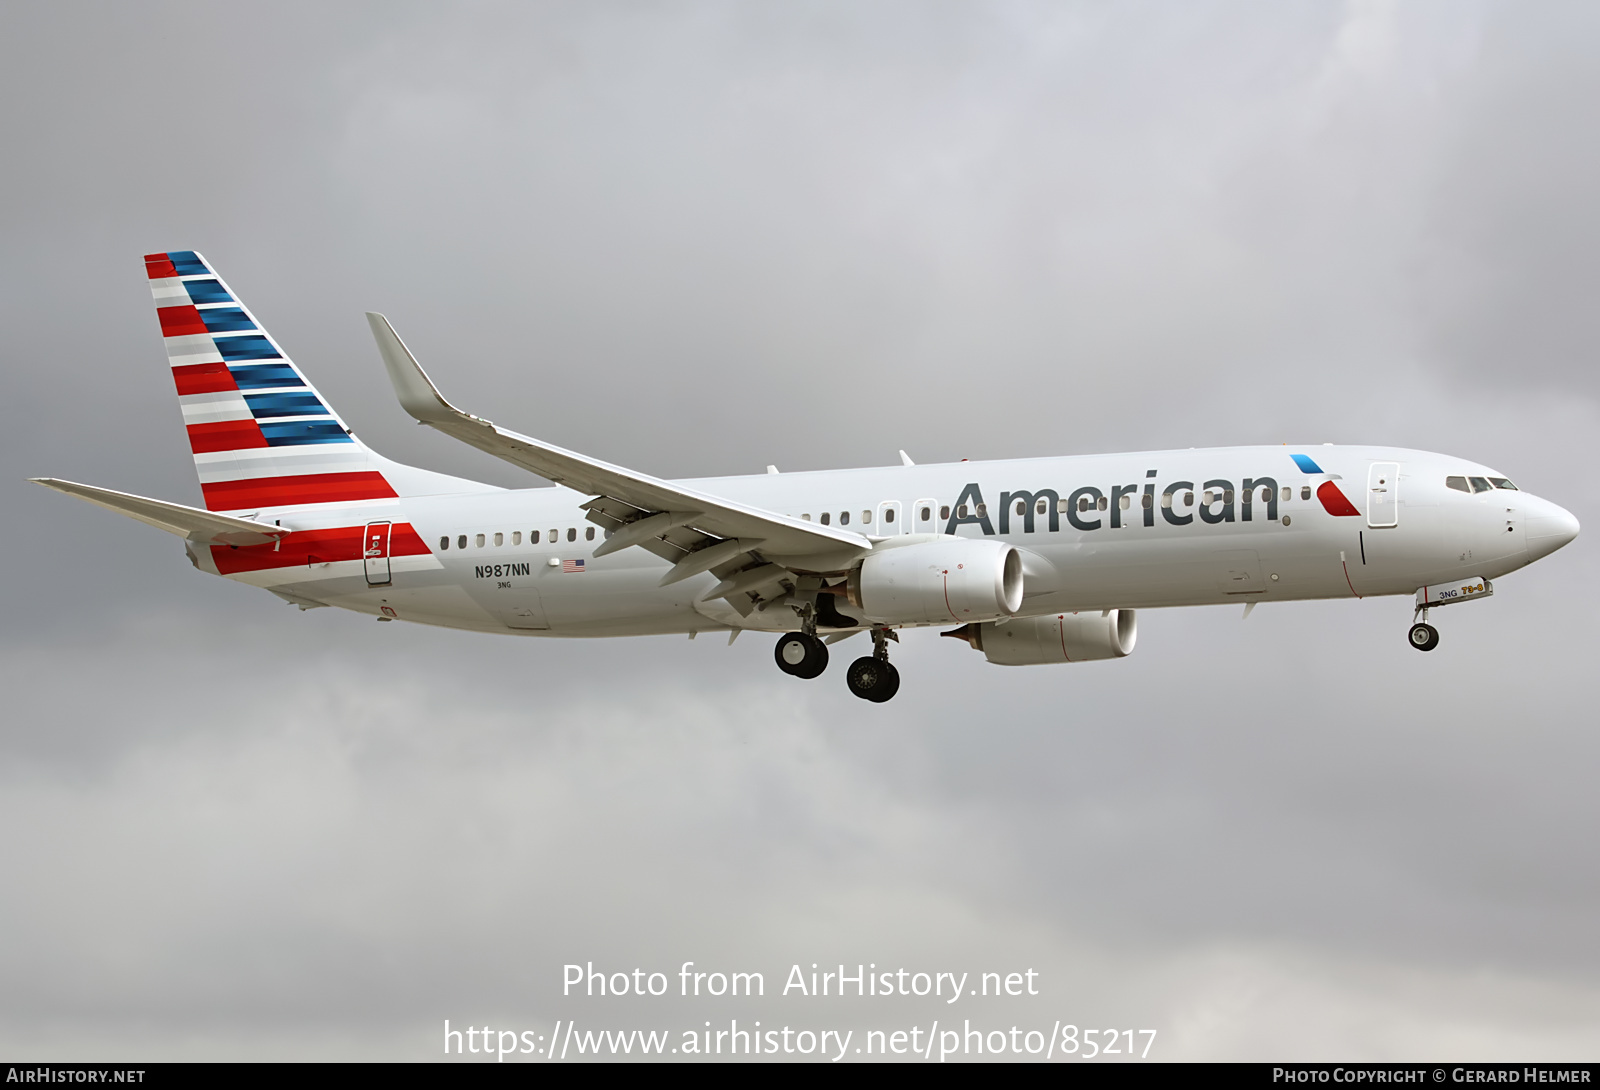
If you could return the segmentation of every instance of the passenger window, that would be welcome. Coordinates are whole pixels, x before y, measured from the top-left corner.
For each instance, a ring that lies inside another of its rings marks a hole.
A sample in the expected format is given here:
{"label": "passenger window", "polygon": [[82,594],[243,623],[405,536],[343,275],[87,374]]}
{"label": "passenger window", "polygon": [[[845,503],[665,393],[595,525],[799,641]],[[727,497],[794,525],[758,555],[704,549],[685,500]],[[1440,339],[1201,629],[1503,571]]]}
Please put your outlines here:
{"label": "passenger window", "polygon": [[987,507],[986,503],[978,503],[976,506],[976,513],[979,518],[983,518],[987,516]]}
{"label": "passenger window", "polygon": [[573,543],[576,539],[576,528],[569,527],[566,534],[566,540]]}
{"label": "passenger window", "polygon": [[1108,509],[1108,501],[1106,497],[1102,496],[1097,499],[1096,504],[1097,510],[1104,511]]}
{"label": "passenger window", "polygon": [[1491,487],[1486,479],[1481,477],[1470,477],[1469,480],[1475,493],[1490,491]]}
{"label": "passenger window", "polygon": [[498,547],[502,546],[504,542],[504,536],[502,532],[496,532],[494,535],[494,545]]}
{"label": "passenger window", "polygon": [[1270,503],[1272,498],[1272,489],[1264,486],[1261,491],[1261,501],[1264,503]]}
{"label": "passenger window", "polygon": [[475,546],[479,548],[484,547],[486,542],[485,535],[480,533],[475,536]]}
{"label": "passenger window", "polygon": [[1234,502],[1234,493],[1232,489],[1228,489],[1224,491],[1223,496],[1224,503],[1231,504]]}
{"label": "passenger window", "polygon": [[1495,477],[1493,478],[1488,478],[1491,484],[1496,488],[1510,490],[1518,490],[1516,485],[1507,479]]}
{"label": "passenger window", "polygon": [[839,523],[841,526],[848,525],[850,521],[850,516],[848,510],[840,513]]}
{"label": "passenger window", "polygon": [[1301,496],[1302,500],[1309,500],[1311,497],[1311,489],[1309,485],[1303,485],[1301,491]]}
{"label": "passenger window", "polygon": [[1048,501],[1041,499],[1036,503],[1036,514],[1043,514],[1047,513]]}
{"label": "passenger window", "polygon": [[1131,501],[1129,496],[1125,494],[1119,498],[1119,505],[1120,509],[1125,511],[1129,509],[1131,505]]}
{"label": "passenger window", "polygon": [[1064,499],[1057,500],[1057,512],[1064,514],[1070,510],[1070,504],[1068,500]]}
{"label": "passenger window", "polygon": [[595,539],[596,528],[592,526],[586,528],[585,533],[585,540],[592,541]]}
{"label": "passenger window", "polygon": [[[1282,499],[1285,503],[1291,501],[1292,497],[1292,488],[1288,486],[1284,486],[1282,489]],[[1264,490],[1264,499],[1267,495],[1266,489]]]}
{"label": "passenger window", "polygon": [[1190,506],[1194,505],[1195,499],[1195,494],[1191,491],[1184,493],[1183,504],[1186,506]]}
{"label": "passenger window", "polygon": [[920,510],[920,519],[925,522],[931,520],[931,508],[927,507],[922,507]]}
{"label": "passenger window", "polygon": [[467,546],[467,536],[463,534],[459,535],[457,544],[459,549],[465,549]]}
{"label": "passenger window", "polygon": [[872,517],[870,510],[863,510],[861,519],[862,525],[871,525]]}
{"label": "passenger window", "polygon": [[1208,489],[1203,496],[1203,501],[1205,505],[1209,505],[1215,502],[1214,493]]}
{"label": "passenger window", "polygon": [[540,531],[534,530],[529,532],[529,544],[539,544],[541,539]]}
{"label": "passenger window", "polygon": [[1147,492],[1142,497],[1142,507],[1147,510],[1153,509],[1153,494]]}
{"label": "passenger window", "polygon": [[1080,497],[1078,504],[1078,511],[1082,513],[1089,511],[1089,499],[1086,497]]}
{"label": "passenger window", "polygon": [[559,539],[559,529],[551,528],[548,533],[548,541],[553,544],[558,543]]}
{"label": "passenger window", "polygon": [[448,550],[449,546],[449,536],[444,536],[440,538],[439,548],[442,551]]}
{"label": "passenger window", "polygon": [[1026,504],[1022,501],[1018,501],[1016,505],[1015,512],[1016,516],[1021,517],[1026,514]]}
{"label": "passenger window", "polygon": [[887,508],[884,513],[884,517],[883,521],[887,524],[892,524],[895,520],[895,510],[892,508]]}
{"label": "passenger window", "polygon": [[944,505],[940,507],[940,520],[948,520],[950,516],[950,509],[948,505]]}
{"label": "passenger window", "polygon": [[965,519],[968,517],[968,509],[967,505],[963,504],[957,507],[956,512],[958,518]]}
{"label": "passenger window", "polygon": [[831,514],[828,512],[822,512],[819,517],[819,521],[821,525],[831,525]]}
{"label": "passenger window", "polygon": [[1170,509],[1173,505],[1173,497],[1171,493],[1164,493],[1162,499],[1162,507],[1165,509]]}
{"label": "passenger window", "polygon": [[512,533],[512,545],[516,546],[521,544],[522,535],[522,531],[516,531]]}
{"label": "passenger window", "polygon": [[800,516],[803,521],[811,522],[811,516],[809,513],[805,513]]}

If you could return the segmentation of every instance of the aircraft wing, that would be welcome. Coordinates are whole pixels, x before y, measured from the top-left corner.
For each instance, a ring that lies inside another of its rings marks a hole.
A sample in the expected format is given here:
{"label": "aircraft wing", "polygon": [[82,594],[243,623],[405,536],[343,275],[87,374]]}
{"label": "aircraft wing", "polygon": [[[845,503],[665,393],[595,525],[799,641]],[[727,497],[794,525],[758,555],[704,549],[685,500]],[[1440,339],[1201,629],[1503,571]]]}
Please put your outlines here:
{"label": "aircraft wing", "polygon": [[290,534],[291,529],[256,521],[223,515],[179,504],[52,478],[33,478],[33,482],[129,517],[167,532],[196,542],[237,546],[265,544]]}
{"label": "aircraft wing", "polygon": [[[555,483],[598,498],[588,506],[593,511],[614,513],[606,528],[622,528],[637,520],[640,529],[686,527],[722,539],[740,539],[764,553],[789,558],[856,555],[873,547],[868,536],[843,529],[828,527],[723,499],[595,459],[504,429],[455,407],[442,396],[383,315],[370,312],[366,315],[402,407],[415,419]],[[623,509],[604,501],[622,501]],[[660,518],[653,528],[643,522]]]}

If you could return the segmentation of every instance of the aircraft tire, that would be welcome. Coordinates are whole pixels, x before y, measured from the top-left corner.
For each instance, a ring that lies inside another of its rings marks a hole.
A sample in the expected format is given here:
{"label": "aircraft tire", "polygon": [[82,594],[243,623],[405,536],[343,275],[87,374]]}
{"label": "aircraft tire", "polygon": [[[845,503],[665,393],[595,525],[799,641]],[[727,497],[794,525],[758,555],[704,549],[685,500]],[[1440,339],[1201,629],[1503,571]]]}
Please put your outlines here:
{"label": "aircraft tire", "polygon": [[804,679],[813,679],[823,673],[827,666],[829,657],[826,645],[817,637],[798,632],[792,632],[780,637],[775,648],[775,660],[779,668],[790,675]]}
{"label": "aircraft tire", "polygon": [[847,684],[853,695],[877,703],[882,703],[893,697],[899,688],[899,677],[897,669],[886,661],[870,656],[866,656],[853,661],[847,673]]}
{"label": "aircraft tire", "polygon": [[1439,633],[1432,625],[1424,623],[1418,623],[1411,627],[1408,634],[1408,639],[1411,646],[1421,651],[1430,651],[1436,648],[1440,641]]}
{"label": "aircraft tire", "polygon": [[900,677],[897,668],[885,660],[881,665],[884,672],[883,677],[880,683],[869,697],[873,702],[883,703],[893,698],[897,693],[900,686]]}

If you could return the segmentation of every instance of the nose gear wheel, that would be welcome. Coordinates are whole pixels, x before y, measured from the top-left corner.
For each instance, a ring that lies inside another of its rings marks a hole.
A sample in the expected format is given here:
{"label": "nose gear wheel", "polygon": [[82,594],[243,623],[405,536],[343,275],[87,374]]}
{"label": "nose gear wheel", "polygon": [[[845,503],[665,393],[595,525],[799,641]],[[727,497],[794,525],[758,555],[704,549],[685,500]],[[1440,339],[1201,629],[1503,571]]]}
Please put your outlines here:
{"label": "nose gear wheel", "polygon": [[1424,622],[1412,625],[1408,633],[1408,639],[1411,646],[1422,651],[1430,651],[1436,648],[1440,641],[1439,632],[1431,625]]}

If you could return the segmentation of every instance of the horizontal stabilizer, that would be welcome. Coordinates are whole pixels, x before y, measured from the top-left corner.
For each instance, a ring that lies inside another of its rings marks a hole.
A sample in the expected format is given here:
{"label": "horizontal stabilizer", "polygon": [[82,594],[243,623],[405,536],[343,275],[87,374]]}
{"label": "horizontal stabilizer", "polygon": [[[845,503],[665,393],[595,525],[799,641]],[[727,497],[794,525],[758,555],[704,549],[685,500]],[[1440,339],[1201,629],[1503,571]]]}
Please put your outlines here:
{"label": "horizontal stabilizer", "polygon": [[266,544],[288,535],[292,530],[283,527],[215,513],[183,505],[67,481],[48,478],[34,478],[33,482],[129,517],[167,532],[200,543],[241,546]]}

